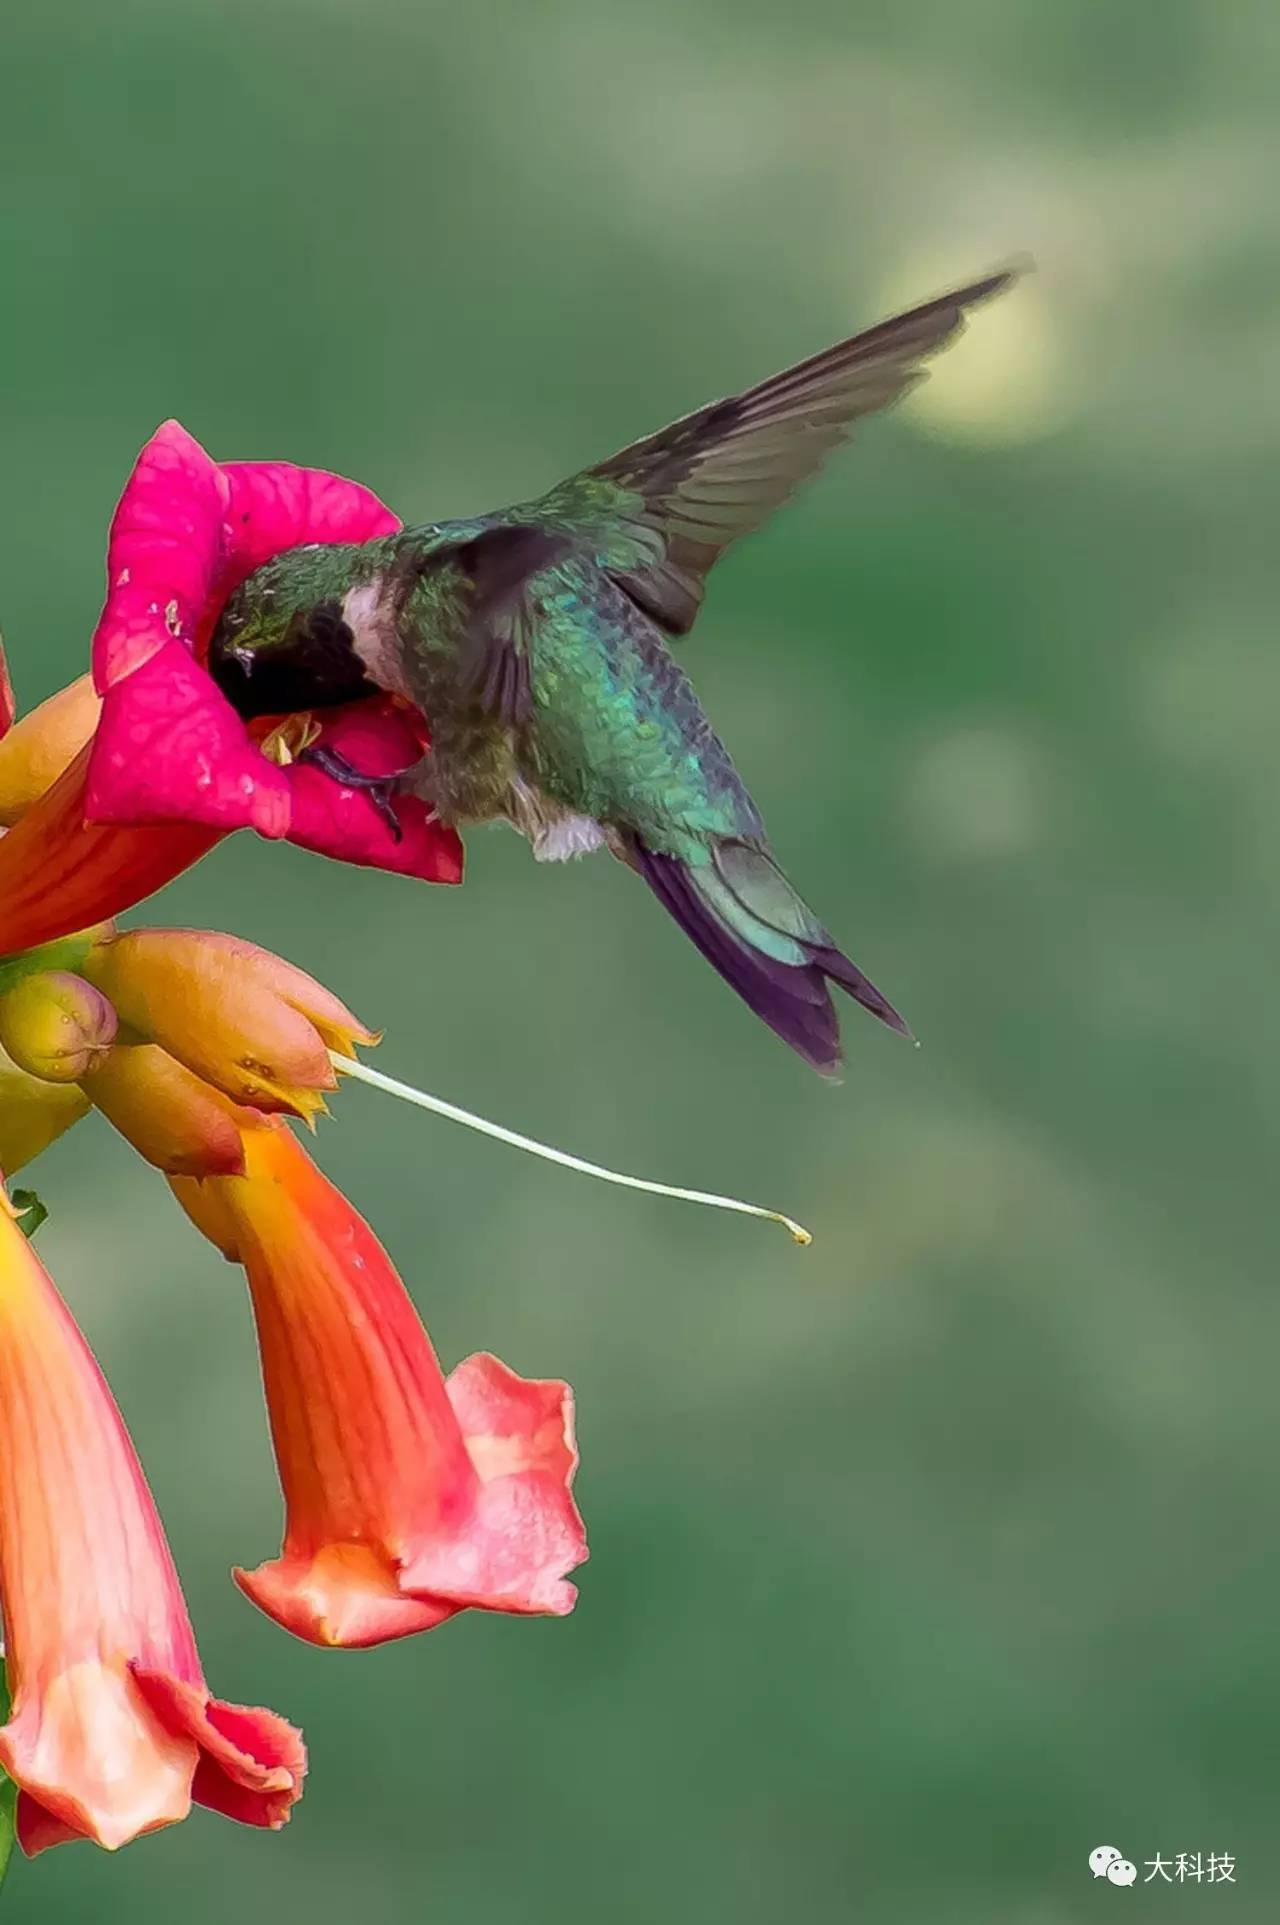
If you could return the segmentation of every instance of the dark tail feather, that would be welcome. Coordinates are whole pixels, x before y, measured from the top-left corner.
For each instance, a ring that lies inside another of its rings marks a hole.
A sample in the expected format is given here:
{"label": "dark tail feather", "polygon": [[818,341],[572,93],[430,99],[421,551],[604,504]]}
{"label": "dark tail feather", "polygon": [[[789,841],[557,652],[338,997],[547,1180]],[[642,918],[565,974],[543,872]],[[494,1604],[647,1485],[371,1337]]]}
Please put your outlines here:
{"label": "dark tail feather", "polygon": [[691,865],[633,842],[629,851],[632,864],[689,938],[754,1012],[806,1061],[825,1076],[837,1075],[842,1061],[838,1017],[826,984],[834,980],[858,1002],[901,1034],[911,1034],[901,1016],[834,943],[764,852],[739,842],[720,846],[706,865]]}

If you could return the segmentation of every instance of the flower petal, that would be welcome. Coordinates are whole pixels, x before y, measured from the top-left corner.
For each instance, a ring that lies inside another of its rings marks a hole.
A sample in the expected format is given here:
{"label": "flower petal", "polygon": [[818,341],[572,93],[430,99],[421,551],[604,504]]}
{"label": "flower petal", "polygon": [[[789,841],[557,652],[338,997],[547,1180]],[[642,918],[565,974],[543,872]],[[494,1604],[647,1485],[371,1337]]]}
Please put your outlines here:
{"label": "flower petal", "polygon": [[102,705],[88,674],[79,677],[15,723],[0,745],[0,824],[10,826],[51,787],[92,737]]}
{"label": "flower petal", "polygon": [[[398,840],[364,791],[344,787],[305,762],[281,768],[261,754],[225,697],[181,643],[169,638],[143,666],[107,692],[91,757],[85,812],[91,821],[157,825],[181,820],[226,831],[249,826],[268,838],[284,837],[313,852],[430,881],[459,882],[462,875],[462,846],[455,831],[435,822],[419,799],[407,797],[396,805],[403,836]],[[389,702],[360,704],[324,720],[320,740],[348,755],[371,773],[396,772],[420,758],[421,739],[406,711]]]}
{"label": "flower petal", "polygon": [[44,796],[0,840],[0,956],[13,954],[103,921],[149,896],[208,852],[220,837],[216,830],[189,822],[169,822],[161,827],[126,828],[85,821],[86,785],[90,751],[87,747]]}
{"label": "flower petal", "polygon": [[85,813],[91,821],[139,824],[184,821],[228,831],[250,826],[269,839],[286,835],[292,810],[286,772],[267,760],[249,740],[240,718],[184,644],[170,636],[159,643],[144,664],[108,690],[91,755]]}
{"label": "flower petal", "polygon": [[16,704],[3,645],[0,641],[0,740],[4,737],[13,723],[16,715]]}
{"label": "flower petal", "polygon": [[572,1391],[560,1380],[524,1380],[490,1353],[465,1359],[451,1374],[446,1386],[481,1484],[470,1515],[436,1531],[403,1568],[400,1581],[405,1590],[436,1595],[463,1606],[562,1616],[572,1610],[578,1592],[562,1575],[585,1560],[588,1550],[582,1520],[569,1492],[578,1461],[574,1432]]}
{"label": "flower petal", "polygon": [[[29,1856],[63,1839],[87,1837],[112,1850],[144,1832],[184,1819],[189,1809],[196,1756],[192,1742],[168,1731],[149,1705],[122,1660],[110,1665],[88,1657],[57,1670],[40,1693],[25,1694],[21,1712],[0,1730],[0,1763],[39,1810],[29,1812],[19,1838]],[[56,1822],[56,1836],[39,1816],[40,1810]]]}
{"label": "flower petal", "polygon": [[234,1174],[243,1170],[242,1122],[248,1119],[226,1096],[198,1077],[154,1043],[116,1044],[83,1079],[82,1087],[86,1095],[141,1156],[168,1175]]}
{"label": "flower petal", "polygon": [[[402,838],[397,842],[388,824],[364,791],[344,787],[312,766],[297,762],[287,771],[292,799],[291,841],[315,852],[431,882],[458,884],[463,878],[464,850],[456,830],[439,822],[417,797],[404,796],[395,801]],[[422,755],[421,739],[408,713],[390,702],[369,701],[323,718],[320,743],[338,750],[358,768],[372,774],[393,774],[412,765]]]}
{"label": "flower petal", "polygon": [[217,587],[220,600],[226,598],[249,574],[281,551],[306,543],[360,543],[396,532],[402,523],[367,487],[323,470],[310,469],[283,462],[231,462],[220,465],[229,492],[222,533],[223,554]]}
{"label": "flower petal", "polygon": [[161,425],[139,454],[113,518],[108,547],[108,593],[93,641],[94,679],[100,694],[143,665],[171,638],[199,651],[209,639],[222,602],[251,572],[280,551],[308,542],[361,542],[394,532],[402,524],[368,488],[330,473],[280,462],[218,464],[176,420]]}
{"label": "flower petal", "polygon": [[351,1649],[365,1648],[437,1627],[462,1608],[447,1601],[406,1596],[398,1586],[396,1565],[386,1556],[362,1544],[330,1544],[311,1557],[286,1553],[249,1571],[236,1566],[231,1573],[242,1591],[260,1610],[293,1635],[320,1646]]}
{"label": "flower petal", "polygon": [[62,1843],[73,1842],[86,1835],[82,1829],[77,1829],[58,1818],[26,1791],[20,1791],[17,1798],[16,1821],[16,1834],[18,1842],[27,1857],[34,1857],[50,1847]]}
{"label": "flower petal", "polygon": [[230,485],[206,451],[173,419],[161,425],[140,453],[112,520],[108,550],[108,593],[92,643],[94,683],[101,694],[143,665],[169,641],[179,637],[191,647],[204,621],[220,570],[223,522],[230,500]]}
{"label": "flower petal", "polygon": [[200,1750],[192,1791],[196,1801],[244,1823],[277,1830],[288,1821],[291,1807],[300,1796],[307,1767],[306,1750],[299,1731],[278,1715],[262,1707],[245,1707],[213,1699],[204,1687],[183,1682],[168,1674],[132,1667],[140,1690],[168,1730],[195,1741]]}

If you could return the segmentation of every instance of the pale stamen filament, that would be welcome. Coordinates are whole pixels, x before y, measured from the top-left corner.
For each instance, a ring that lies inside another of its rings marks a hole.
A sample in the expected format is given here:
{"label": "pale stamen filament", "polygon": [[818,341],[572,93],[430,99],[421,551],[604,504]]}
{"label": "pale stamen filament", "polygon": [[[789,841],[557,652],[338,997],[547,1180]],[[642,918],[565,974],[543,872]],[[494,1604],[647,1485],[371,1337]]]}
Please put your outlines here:
{"label": "pale stamen filament", "polygon": [[782,1225],[799,1246],[813,1242],[810,1232],[785,1214],[739,1199],[639,1178],[603,1167],[488,1120],[380,1072],[360,1061],[329,1051],[336,1070],[420,1108],[533,1155],[606,1182],[634,1190],[746,1215]]}

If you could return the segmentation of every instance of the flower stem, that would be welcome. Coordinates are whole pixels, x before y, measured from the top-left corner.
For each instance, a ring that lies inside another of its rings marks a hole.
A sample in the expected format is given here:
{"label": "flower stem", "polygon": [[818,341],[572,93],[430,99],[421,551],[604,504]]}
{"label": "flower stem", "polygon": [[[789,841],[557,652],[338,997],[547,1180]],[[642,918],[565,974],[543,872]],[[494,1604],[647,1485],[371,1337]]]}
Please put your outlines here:
{"label": "flower stem", "polygon": [[330,1052],[336,1070],[421,1108],[551,1162],[616,1185],[651,1194],[678,1199],[779,1223],[799,1246],[812,1242],[811,1233],[786,1215],[749,1202],[707,1192],[667,1185],[610,1170],[487,1120],[374,1069],[363,1062]]}

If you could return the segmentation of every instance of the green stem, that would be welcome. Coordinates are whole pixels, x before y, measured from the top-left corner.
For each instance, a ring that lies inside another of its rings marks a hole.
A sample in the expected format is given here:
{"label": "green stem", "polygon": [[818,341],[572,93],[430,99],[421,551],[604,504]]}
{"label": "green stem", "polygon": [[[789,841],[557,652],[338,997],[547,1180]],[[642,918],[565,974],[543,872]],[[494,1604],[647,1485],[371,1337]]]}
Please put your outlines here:
{"label": "green stem", "polygon": [[49,971],[79,971],[99,938],[101,928],[78,932],[28,950],[0,957],[0,992],[6,991],[28,976]]}

